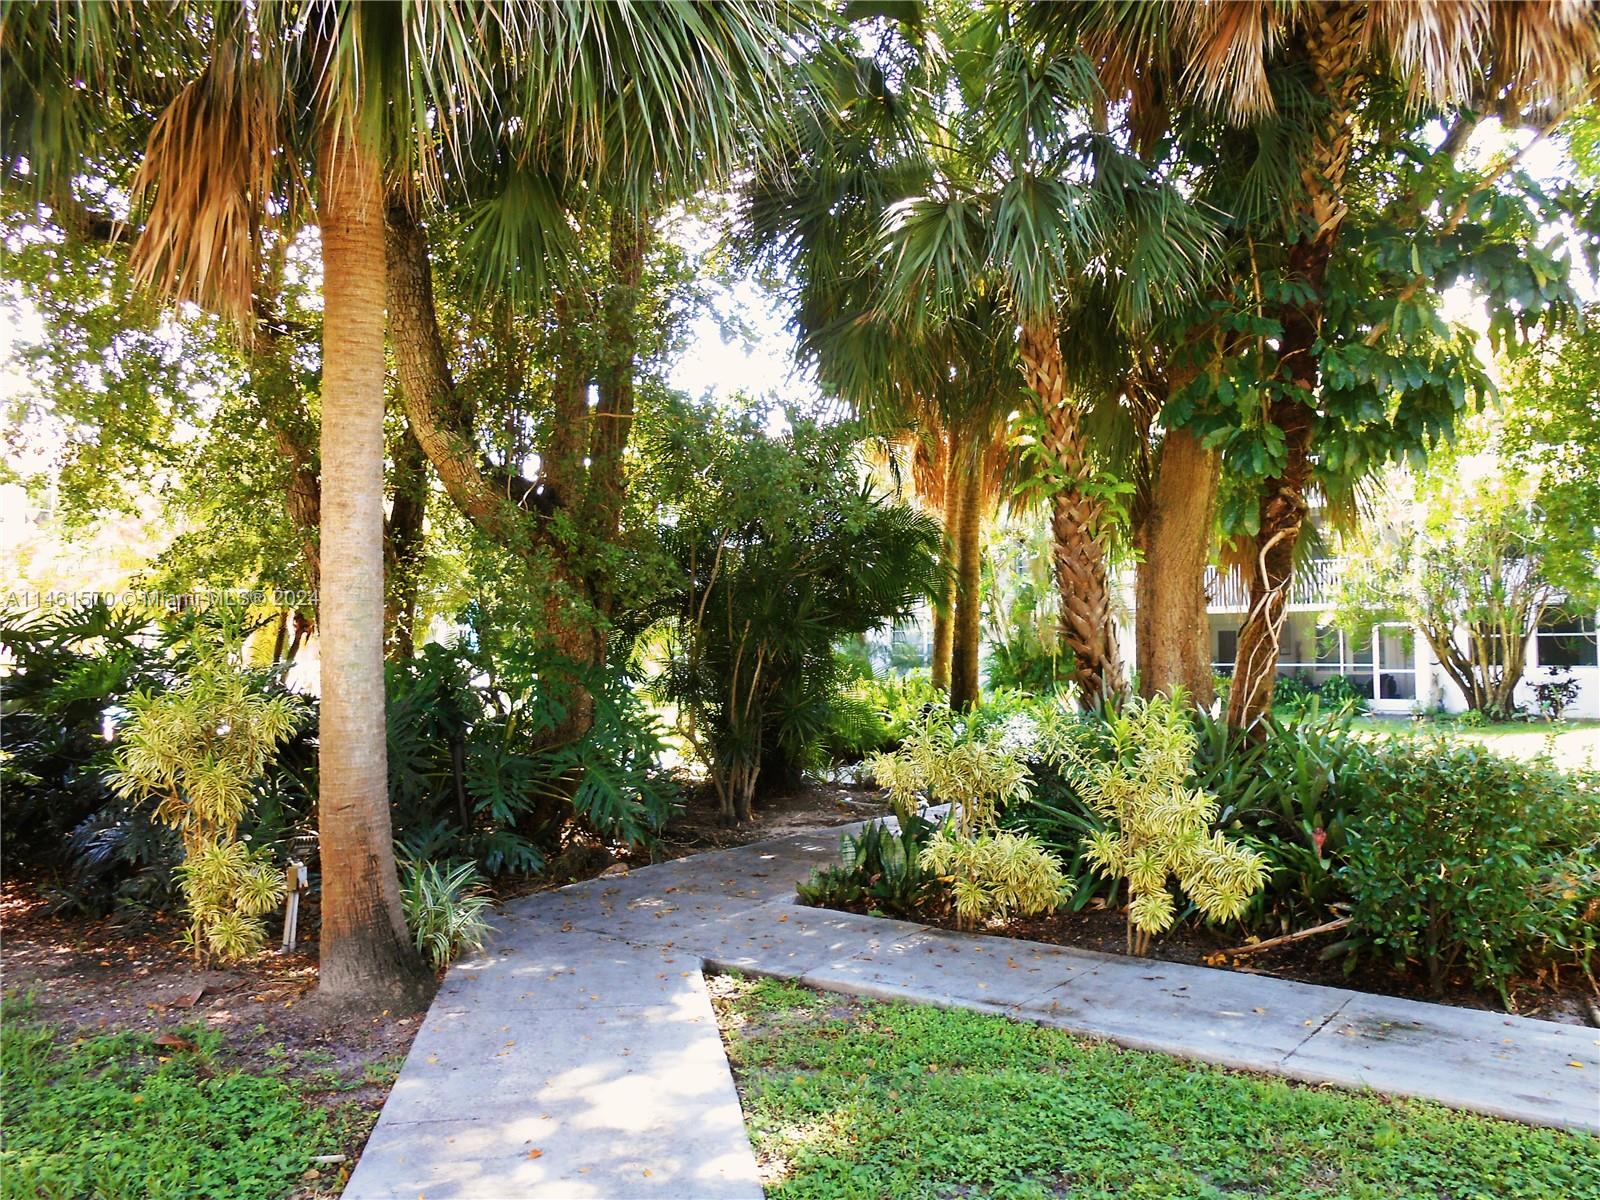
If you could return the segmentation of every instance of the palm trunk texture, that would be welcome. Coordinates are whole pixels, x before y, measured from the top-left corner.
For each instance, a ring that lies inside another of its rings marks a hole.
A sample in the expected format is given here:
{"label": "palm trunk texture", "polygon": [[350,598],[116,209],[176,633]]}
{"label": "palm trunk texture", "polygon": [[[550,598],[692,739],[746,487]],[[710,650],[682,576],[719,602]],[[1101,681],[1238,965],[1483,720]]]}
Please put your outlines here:
{"label": "palm trunk texture", "polygon": [[384,535],[385,277],[383,192],[377,158],[347,133],[329,131],[322,150],[320,224],[324,274],[321,537],[322,555],[319,837],[322,874],[322,910],[319,992],[335,1002],[368,1009],[404,1007],[422,1000],[431,982],[406,928],[394,856],[387,783],[384,674]]}
{"label": "palm trunk texture", "polygon": [[1066,398],[1064,365],[1054,321],[1024,324],[1020,347],[1027,385],[1037,395],[1046,419],[1047,450],[1058,473],[1052,498],[1053,567],[1059,595],[1062,642],[1073,652],[1081,702],[1087,707],[1121,691],[1123,684],[1112,615],[1103,532],[1103,503],[1084,491],[1093,470],[1082,439],[1080,406]]}
{"label": "palm trunk texture", "polygon": [[984,462],[975,445],[972,454],[952,457],[952,462],[960,462],[959,493],[959,519],[955,532],[955,542],[957,565],[956,594],[951,637],[950,704],[953,711],[966,711],[979,701],[979,655],[982,596],[981,581]]}
{"label": "palm trunk texture", "polygon": [[946,460],[942,518],[941,557],[943,595],[940,603],[935,605],[931,673],[931,681],[934,687],[948,692],[950,688],[955,610],[958,580],[956,536],[961,517],[959,447],[954,431],[947,431],[944,440],[944,455]]}
{"label": "palm trunk texture", "polygon": [[1322,5],[1306,30],[1303,53],[1310,66],[1316,90],[1329,106],[1302,172],[1306,200],[1299,219],[1304,233],[1289,251],[1288,275],[1304,287],[1307,300],[1286,306],[1280,315],[1276,397],[1269,406],[1268,419],[1284,433],[1286,459],[1282,473],[1264,483],[1259,503],[1259,523],[1248,568],[1249,608],[1239,633],[1238,652],[1227,712],[1228,725],[1237,730],[1251,730],[1271,709],[1282,636],[1293,580],[1293,558],[1309,507],[1307,493],[1313,471],[1312,452],[1317,423],[1316,394],[1320,376],[1316,350],[1324,312],[1326,274],[1346,209],[1341,195],[1354,132],[1354,100],[1359,81],[1361,5]]}

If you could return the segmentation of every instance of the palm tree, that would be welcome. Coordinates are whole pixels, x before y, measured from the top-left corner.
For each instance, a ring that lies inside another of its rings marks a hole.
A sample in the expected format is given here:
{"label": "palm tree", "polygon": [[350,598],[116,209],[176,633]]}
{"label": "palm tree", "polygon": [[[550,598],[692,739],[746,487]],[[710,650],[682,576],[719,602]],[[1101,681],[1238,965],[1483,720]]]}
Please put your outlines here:
{"label": "palm tree", "polygon": [[928,148],[939,132],[934,102],[945,65],[917,22],[901,22],[866,49],[858,45],[839,55],[827,44],[813,58],[792,144],[783,155],[764,162],[744,188],[744,236],[751,255],[789,279],[799,354],[815,367],[823,390],[851,405],[876,432],[892,440],[911,439],[917,447],[911,474],[918,493],[941,517],[943,573],[935,602],[934,683],[949,692],[952,706],[965,709],[977,700],[980,530],[984,511],[993,506],[983,468],[1014,404],[1011,363],[993,370],[993,311],[973,319],[916,326],[883,311],[876,254],[882,221],[892,205],[927,185],[932,167]]}
{"label": "palm tree", "polygon": [[[301,199],[285,182],[292,163],[309,169],[322,251],[323,289],[319,640],[321,676],[318,825],[323,884],[319,992],[332,1001],[371,1007],[415,1001],[430,983],[407,930],[395,867],[388,800],[384,713],[384,399],[385,359],[384,171],[401,162],[437,174],[439,155],[490,79],[482,53],[513,28],[460,7],[422,12],[347,4],[271,5],[214,16],[202,6],[174,8],[174,21],[209,28],[210,58],[156,122],[133,188],[145,222],[134,251],[135,270],[166,293],[228,313],[250,329],[265,227],[273,212]],[[465,107],[439,106],[431,129],[415,117],[451,92],[469,97]],[[309,101],[313,118],[308,131],[293,127],[295,109]]]}
{"label": "palm tree", "polygon": [[1165,110],[1189,106],[1248,123],[1275,113],[1273,79],[1303,81],[1310,102],[1294,118],[1306,126],[1298,143],[1298,186],[1281,227],[1289,230],[1280,249],[1295,298],[1276,315],[1283,330],[1275,348],[1275,392],[1266,417],[1284,436],[1284,467],[1262,487],[1249,560],[1250,610],[1241,632],[1227,719],[1236,728],[1250,728],[1270,706],[1295,554],[1305,521],[1315,458],[1321,333],[1329,268],[1347,212],[1344,184],[1359,123],[1388,120],[1365,105],[1371,94],[1397,86],[1419,103],[1493,111],[1548,127],[1564,108],[1591,91],[1600,54],[1600,23],[1592,6],[1551,0],[1514,4],[1398,5],[1374,2],[1250,0],[1228,4],[1126,5],[1110,0],[1041,7],[1028,18],[1082,43],[1095,58],[1111,92],[1131,100],[1135,119],[1161,121]]}
{"label": "palm tree", "polygon": [[[1073,297],[1095,296],[1101,320],[1128,329],[1148,321],[1163,291],[1172,296],[1194,284],[1210,251],[1207,227],[1197,211],[1154,176],[1096,123],[1103,100],[1087,58],[1073,50],[1055,54],[1007,29],[993,30],[981,18],[963,31],[972,62],[982,66],[961,80],[965,93],[949,145],[975,148],[941,163],[935,187],[894,207],[883,236],[890,306],[907,321],[949,320],[976,297],[1001,298],[1018,330],[1015,347],[1026,386],[1035,398],[1040,467],[1049,481],[1054,562],[1064,643],[1073,651],[1082,698],[1089,704],[1123,687],[1108,580],[1109,498],[1082,428],[1090,397],[1072,385],[1062,344]],[[1086,320],[1089,305],[1076,306]]]}

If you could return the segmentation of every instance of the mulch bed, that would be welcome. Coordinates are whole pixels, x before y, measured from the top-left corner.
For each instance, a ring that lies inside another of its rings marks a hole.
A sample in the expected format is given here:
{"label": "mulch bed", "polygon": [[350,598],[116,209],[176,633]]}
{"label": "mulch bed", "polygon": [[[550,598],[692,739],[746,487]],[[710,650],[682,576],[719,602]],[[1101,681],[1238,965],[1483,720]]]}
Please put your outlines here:
{"label": "mulch bed", "polygon": [[[1229,970],[1491,1011],[1507,1011],[1497,992],[1476,988],[1464,975],[1451,978],[1442,994],[1433,994],[1424,980],[1365,961],[1347,975],[1342,958],[1325,961],[1320,958],[1323,949],[1343,936],[1338,931],[1244,956],[1229,957],[1225,952],[1241,945],[1242,937],[1236,929],[1217,929],[1186,923],[1155,939],[1150,956],[1160,960]],[[1116,954],[1125,954],[1126,912],[1103,909],[994,922],[982,929],[981,933]],[[1600,997],[1594,986],[1576,967],[1519,980],[1512,993],[1515,1014],[1575,1025],[1598,1024],[1590,1008]],[[922,914],[917,921],[955,930],[953,916]]]}

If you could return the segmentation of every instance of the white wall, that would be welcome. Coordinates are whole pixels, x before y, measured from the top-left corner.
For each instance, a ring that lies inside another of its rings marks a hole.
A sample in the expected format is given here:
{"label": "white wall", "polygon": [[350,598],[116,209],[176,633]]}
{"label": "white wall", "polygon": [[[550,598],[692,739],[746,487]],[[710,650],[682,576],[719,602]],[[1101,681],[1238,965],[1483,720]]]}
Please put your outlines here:
{"label": "white wall", "polygon": [[[1441,702],[1447,712],[1458,713],[1467,709],[1465,696],[1439,664],[1431,646],[1419,636],[1419,699],[1430,709]],[[1566,718],[1600,719],[1600,661],[1593,666],[1558,668],[1561,675],[1569,675],[1580,684],[1578,698],[1563,713]],[[1537,660],[1539,639],[1534,637],[1528,653],[1528,666],[1514,694],[1515,702],[1530,712],[1536,712],[1538,707],[1532,685],[1550,679],[1549,669],[1540,666]],[[1429,681],[1427,691],[1422,693],[1420,681],[1425,678]]]}

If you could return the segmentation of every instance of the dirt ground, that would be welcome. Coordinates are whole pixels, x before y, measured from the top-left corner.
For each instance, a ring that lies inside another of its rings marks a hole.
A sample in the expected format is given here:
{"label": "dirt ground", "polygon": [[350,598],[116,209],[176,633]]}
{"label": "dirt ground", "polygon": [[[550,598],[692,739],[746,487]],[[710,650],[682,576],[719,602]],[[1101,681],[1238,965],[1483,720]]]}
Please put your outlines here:
{"label": "dirt ground", "polygon": [[[1391,970],[1376,963],[1364,963],[1347,975],[1343,957],[1325,961],[1320,956],[1325,947],[1339,939],[1337,932],[1250,954],[1227,954],[1240,946],[1239,932],[1185,924],[1155,939],[1150,955],[1159,960],[1223,969],[1493,1011],[1508,1011],[1497,992],[1475,987],[1465,975],[1452,976],[1442,994],[1434,994],[1423,979]],[[1126,923],[1123,911],[1097,910],[992,923],[984,933],[1117,954],[1126,953]],[[1600,991],[1579,969],[1571,968],[1516,981],[1509,1012],[1574,1025],[1600,1024]],[[922,922],[954,929],[954,920],[923,916]]]}

